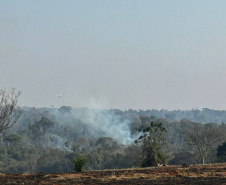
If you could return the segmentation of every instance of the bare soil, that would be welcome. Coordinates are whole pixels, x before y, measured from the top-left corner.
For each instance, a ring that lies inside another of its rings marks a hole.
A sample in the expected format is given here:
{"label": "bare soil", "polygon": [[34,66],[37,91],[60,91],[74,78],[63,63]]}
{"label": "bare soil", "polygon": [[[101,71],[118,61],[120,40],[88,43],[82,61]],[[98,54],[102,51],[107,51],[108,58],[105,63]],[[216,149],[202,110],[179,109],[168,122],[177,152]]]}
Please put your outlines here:
{"label": "bare soil", "polygon": [[0,174],[0,184],[3,185],[63,185],[81,185],[79,184],[88,185],[101,185],[105,184],[116,185],[147,185],[145,184],[162,185],[167,184],[172,185],[179,184],[188,185],[192,185],[196,184],[201,185],[208,185],[217,184],[226,185],[226,163],[219,164],[197,165],[191,165],[185,169],[181,166],[165,166],[161,167],[139,168],[116,170],[110,170],[90,171],[82,173],[52,173],[24,174]]}

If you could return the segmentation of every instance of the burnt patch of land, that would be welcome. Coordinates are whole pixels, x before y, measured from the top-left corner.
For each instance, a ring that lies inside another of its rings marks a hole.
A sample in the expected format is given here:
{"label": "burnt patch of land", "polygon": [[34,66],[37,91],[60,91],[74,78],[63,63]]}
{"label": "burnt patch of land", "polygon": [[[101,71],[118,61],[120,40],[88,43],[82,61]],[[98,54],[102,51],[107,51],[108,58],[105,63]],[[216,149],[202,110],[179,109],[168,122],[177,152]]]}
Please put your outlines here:
{"label": "burnt patch of land", "polygon": [[22,185],[60,185],[79,184],[100,185],[105,184],[118,185],[122,184],[137,185],[151,184],[155,185],[172,184],[185,184],[183,185],[194,184],[204,185],[213,184],[226,184],[226,163],[219,164],[197,165],[191,165],[188,167],[184,168],[181,166],[165,166],[161,167],[139,168],[128,169],[114,170],[108,170],[90,171],[83,173],[49,173],[27,174],[0,174],[0,184],[9,185],[19,184]]}

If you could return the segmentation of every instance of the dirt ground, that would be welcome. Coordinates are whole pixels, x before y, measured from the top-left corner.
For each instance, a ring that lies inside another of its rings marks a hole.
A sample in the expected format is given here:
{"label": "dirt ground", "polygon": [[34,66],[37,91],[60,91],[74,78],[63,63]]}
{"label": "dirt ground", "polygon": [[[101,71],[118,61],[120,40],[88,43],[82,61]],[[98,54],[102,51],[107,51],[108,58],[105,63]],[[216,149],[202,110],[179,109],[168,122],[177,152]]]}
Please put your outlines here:
{"label": "dirt ground", "polygon": [[98,185],[107,184],[116,185],[120,184],[137,185],[142,185],[151,184],[156,185],[171,184],[169,185],[178,184],[188,185],[193,184],[204,185],[217,184],[226,185],[226,163],[222,163],[220,164],[194,165],[190,165],[189,167],[175,166],[149,167],[151,168],[139,168],[116,170],[110,170],[90,171],[82,173],[55,173],[47,174],[49,173],[27,174],[0,174],[0,185],[13,185],[15,184],[20,185],[61,185],[81,185],[79,184],[88,185]]}

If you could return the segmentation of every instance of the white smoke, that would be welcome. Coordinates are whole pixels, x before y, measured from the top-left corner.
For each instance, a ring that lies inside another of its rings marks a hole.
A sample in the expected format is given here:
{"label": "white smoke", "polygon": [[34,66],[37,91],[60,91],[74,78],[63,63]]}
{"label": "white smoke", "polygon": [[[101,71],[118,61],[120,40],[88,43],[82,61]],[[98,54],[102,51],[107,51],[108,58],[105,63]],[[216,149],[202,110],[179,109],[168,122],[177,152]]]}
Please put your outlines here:
{"label": "white smoke", "polygon": [[95,129],[103,133],[103,136],[108,137],[110,137],[116,141],[121,144],[128,144],[132,142],[129,126],[130,121],[127,119],[123,119],[121,115],[119,114],[115,114],[115,112],[114,111],[102,110],[95,110],[91,109],[93,110],[88,110],[86,115],[83,119],[84,123],[91,127],[95,130]]}
{"label": "white smoke", "polygon": [[131,121],[127,118],[123,116],[121,111],[108,110],[92,109],[87,108],[83,108],[81,109],[72,109],[70,113],[62,114],[56,111],[54,116],[56,116],[58,121],[62,124],[69,125],[72,129],[75,128],[77,123],[83,124],[95,138],[104,137],[110,137],[116,141],[117,141],[117,143],[126,145],[129,144],[135,140],[133,139],[132,139],[129,126]]}

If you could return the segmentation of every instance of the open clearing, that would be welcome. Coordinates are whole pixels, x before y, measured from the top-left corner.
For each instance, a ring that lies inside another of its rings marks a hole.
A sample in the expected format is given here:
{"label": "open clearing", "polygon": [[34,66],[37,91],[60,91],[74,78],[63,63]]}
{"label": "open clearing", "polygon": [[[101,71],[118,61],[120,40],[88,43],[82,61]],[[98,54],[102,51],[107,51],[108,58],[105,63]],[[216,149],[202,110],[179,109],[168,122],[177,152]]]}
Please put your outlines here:
{"label": "open clearing", "polygon": [[5,185],[9,184],[32,185],[57,185],[61,184],[63,185],[80,184],[95,185],[110,184],[114,185],[121,184],[135,185],[152,184],[158,185],[165,184],[197,184],[201,185],[216,184],[222,184],[226,185],[226,163],[222,163],[218,164],[196,165],[191,165],[187,168],[183,168],[180,166],[165,166],[161,167],[139,168],[116,170],[110,170],[90,171],[83,173],[52,173],[24,174],[0,174],[0,183]]}

